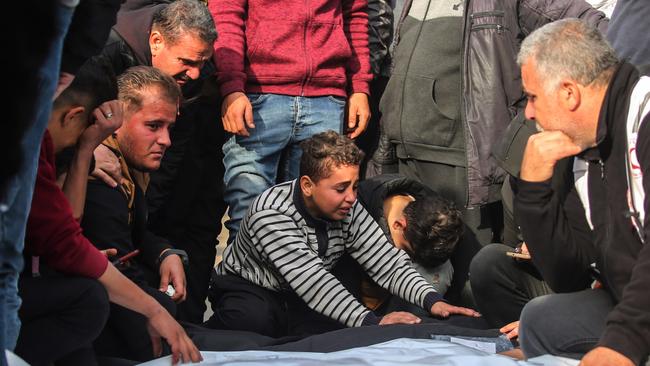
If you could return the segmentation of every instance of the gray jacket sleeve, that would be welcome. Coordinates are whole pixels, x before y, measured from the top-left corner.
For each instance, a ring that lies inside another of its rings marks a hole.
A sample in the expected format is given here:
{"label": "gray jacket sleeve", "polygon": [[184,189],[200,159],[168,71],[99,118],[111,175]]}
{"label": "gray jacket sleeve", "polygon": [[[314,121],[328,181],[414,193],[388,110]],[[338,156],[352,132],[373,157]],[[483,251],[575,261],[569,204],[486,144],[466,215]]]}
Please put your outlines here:
{"label": "gray jacket sleeve", "polygon": [[519,0],[519,22],[520,28],[525,36],[546,24],[560,19],[571,18],[578,18],[593,26],[597,27],[604,35],[606,33],[609,20],[603,12],[597,10],[584,0]]}

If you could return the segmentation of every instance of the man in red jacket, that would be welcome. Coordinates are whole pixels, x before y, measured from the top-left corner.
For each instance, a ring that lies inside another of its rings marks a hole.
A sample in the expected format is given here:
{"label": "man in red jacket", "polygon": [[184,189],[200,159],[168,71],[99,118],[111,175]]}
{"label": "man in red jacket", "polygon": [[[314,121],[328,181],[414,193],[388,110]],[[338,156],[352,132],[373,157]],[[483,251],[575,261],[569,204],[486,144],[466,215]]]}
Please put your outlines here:
{"label": "man in red jacket", "polygon": [[[182,328],[159,303],[120,273],[82,234],[78,221],[82,214],[88,174],[93,150],[121,124],[122,107],[120,101],[105,102],[95,109],[100,103],[116,97],[117,89],[108,69],[89,64],[81,69],[71,86],[56,99],[47,130],[43,139],[31,211],[28,220],[24,255],[31,259],[30,264],[19,280],[19,290],[24,303],[19,312],[23,323],[15,352],[32,364],[95,365],[91,343],[103,328],[108,312],[108,300],[146,316],[155,354],[160,355],[160,337],[167,339],[176,361],[181,355],[185,362],[198,361],[201,356]],[[75,144],[77,146],[62,189],[56,184],[55,154]]]}
{"label": "man in red jacket", "polygon": [[347,131],[352,139],[359,136],[365,129],[370,116],[368,101],[369,83],[372,78],[369,65],[367,0],[320,0],[308,2],[282,2],[267,0],[218,1],[208,3],[220,36],[214,44],[214,58],[218,71],[216,75],[224,99],[221,110],[224,129],[232,135],[223,147],[225,171],[224,180],[226,185],[224,197],[229,207],[229,220],[226,225],[230,232],[229,242],[233,241],[248,207],[254,198],[275,183],[297,178],[301,151],[299,143],[317,133],[332,130],[341,133]]}

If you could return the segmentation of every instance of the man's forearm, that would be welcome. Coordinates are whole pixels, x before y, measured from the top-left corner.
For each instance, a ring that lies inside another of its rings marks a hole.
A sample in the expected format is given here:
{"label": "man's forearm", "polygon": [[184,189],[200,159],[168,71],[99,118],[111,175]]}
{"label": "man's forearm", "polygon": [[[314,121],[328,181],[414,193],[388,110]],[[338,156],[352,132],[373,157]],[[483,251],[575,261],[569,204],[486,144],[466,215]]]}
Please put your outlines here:
{"label": "man's forearm", "polygon": [[160,311],[166,311],[155,299],[146,293],[139,287],[121,273],[110,263],[109,263],[104,273],[100,276],[98,280],[106,289],[108,293],[110,301],[116,304],[120,305],[143,315],[147,318],[151,318]]}
{"label": "man's forearm", "polygon": [[87,183],[89,174],[91,158],[94,150],[80,146],[75,152],[65,180],[62,189],[72,209],[74,217],[77,221],[80,221],[83,215],[87,188]]}

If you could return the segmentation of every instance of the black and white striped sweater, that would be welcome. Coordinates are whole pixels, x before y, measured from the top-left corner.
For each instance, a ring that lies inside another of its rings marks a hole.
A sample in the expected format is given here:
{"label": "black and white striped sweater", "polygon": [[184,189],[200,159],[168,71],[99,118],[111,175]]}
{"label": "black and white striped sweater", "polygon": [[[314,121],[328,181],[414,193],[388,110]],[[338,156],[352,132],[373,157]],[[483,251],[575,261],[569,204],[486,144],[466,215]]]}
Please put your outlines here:
{"label": "black and white striped sweater", "polygon": [[351,327],[379,323],[379,318],[357,301],[329,271],[344,252],[348,252],[367,272],[376,283],[405,300],[429,310],[433,304],[443,299],[411,266],[407,255],[390,244],[379,226],[357,201],[346,218],[340,221],[326,221],[314,218],[307,212],[299,186],[295,180],[277,185],[267,190],[254,200],[244,220],[234,243],[226,248],[222,261],[216,268],[217,274],[234,274],[265,288],[278,291],[293,291],[303,299],[309,307],[322,314]]}

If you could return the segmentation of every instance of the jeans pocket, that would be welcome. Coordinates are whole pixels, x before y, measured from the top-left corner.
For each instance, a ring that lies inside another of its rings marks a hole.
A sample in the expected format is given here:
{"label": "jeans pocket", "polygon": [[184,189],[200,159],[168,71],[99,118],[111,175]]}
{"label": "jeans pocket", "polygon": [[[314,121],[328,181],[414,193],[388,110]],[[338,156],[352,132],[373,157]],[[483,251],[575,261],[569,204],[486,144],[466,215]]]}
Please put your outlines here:
{"label": "jeans pocket", "polygon": [[252,106],[260,105],[264,100],[268,98],[269,94],[252,93],[248,93],[247,96]]}
{"label": "jeans pocket", "polygon": [[329,97],[328,95],[328,100],[339,105],[345,106],[347,102],[347,99],[343,97],[330,95]]}

